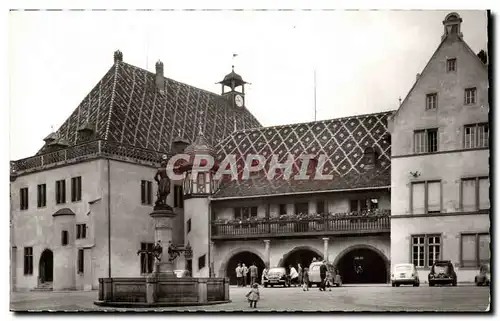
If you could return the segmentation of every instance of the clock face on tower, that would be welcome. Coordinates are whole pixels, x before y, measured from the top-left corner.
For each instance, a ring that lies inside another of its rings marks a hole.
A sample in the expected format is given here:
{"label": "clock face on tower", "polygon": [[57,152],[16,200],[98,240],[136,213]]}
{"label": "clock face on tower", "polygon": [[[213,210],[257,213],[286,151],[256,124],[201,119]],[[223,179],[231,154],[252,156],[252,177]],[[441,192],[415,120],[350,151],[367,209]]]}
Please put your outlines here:
{"label": "clock face on tower", "polygon": [[241,107],[243,106],[244,101],[242,96],[240,95],[236,95],[235,98],[235,102],[236,106]]}

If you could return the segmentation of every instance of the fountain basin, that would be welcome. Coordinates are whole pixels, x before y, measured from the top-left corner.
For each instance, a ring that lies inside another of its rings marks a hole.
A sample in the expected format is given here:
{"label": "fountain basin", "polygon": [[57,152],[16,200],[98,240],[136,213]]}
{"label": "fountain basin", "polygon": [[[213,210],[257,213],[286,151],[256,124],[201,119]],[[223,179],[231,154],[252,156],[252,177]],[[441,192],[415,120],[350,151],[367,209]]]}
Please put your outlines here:
{"label": "fountain basin", "polygon": [[208,305],[232,302],[229,299],[229,278],[202,278],[184,277],[180,278],[168,276],[152,275],[147,277],[99,278],[99,284],[98,301],[93,303],[99,306],[120,307],[140,307],[185,306]]}

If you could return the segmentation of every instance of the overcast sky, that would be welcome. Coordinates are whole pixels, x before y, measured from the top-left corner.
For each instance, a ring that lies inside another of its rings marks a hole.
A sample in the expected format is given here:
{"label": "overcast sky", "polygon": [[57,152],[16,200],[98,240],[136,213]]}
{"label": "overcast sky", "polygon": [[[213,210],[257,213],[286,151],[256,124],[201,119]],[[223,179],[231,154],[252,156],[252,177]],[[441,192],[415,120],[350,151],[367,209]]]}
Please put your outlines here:
{"label": "overcast sky", "polygon": [[[11,12],[9,24],[10,126],[10,160],[32,156],[43,144],[43,138],[61,125],[113,64],[113,52],[118,49],[122,50],[125,62],[154,71],[154,64],[159,58],[164,64],[165,76],[219,94],[221,89],[216,83],[235,66],[235,71],[252,84],[246,88],[246,105],[264,126],[310,121],[314,120],[314,69],[317,74],[317,120],[397,109],[399,97],[404,98],[415,80],[415,75],[421,71],[439,44],[443,33],[442,21],[449,11],[388,11],[245,12]],[[462,31],[465,40],[476,53],[487,46],[487,20],[485,11],[458,11],[463,20]],[[237,53],[238,57],[233,62],[232,53]]]}

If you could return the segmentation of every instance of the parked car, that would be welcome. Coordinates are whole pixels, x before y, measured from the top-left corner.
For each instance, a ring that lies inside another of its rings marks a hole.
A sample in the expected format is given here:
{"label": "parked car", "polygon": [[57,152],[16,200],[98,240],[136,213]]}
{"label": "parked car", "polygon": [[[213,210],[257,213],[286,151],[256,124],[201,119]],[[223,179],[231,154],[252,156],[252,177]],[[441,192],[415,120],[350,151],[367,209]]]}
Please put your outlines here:
{"label": "parked car", "polygon": [[486,265],[481,265],[479,274],[476,276],[474,281],[477,286],[489,286],[490,284],[491,277],[490,268],[489,264],[484,264]]}
{"label": "parked car", "polygon": [[403,264],[396,264],[391,275],[391,283],[393,287],[399,286],[402,284],[410,284],[414,286],[414,287],[418,287],[420,284],[418,273],[414,264],[408,263]]}
{"label": "parked car", "polygon": [[[319,261],[317,262],[312,262],[309,267],[309,286],[315,285],[319,287],[321,283],[320,268],[323,262]],[[330,263],[326,263],[328,270],[327,277],[330,276],[330,283],[338,287],[342,285],[342,282],[341,277],[336,271],[335,267]]]}
{"label": "parked car", "polygon": [[428,278],[429,286],[433,286],[437,284],[450,284],[453,286],[457,286],[457,276],[452,263],[448,260],[444,260],[442,261],[436,261],[431,268]]}
{"label": "parked car", "polygon": [[272,287],[276,285],[283,285],[283,287],[288,287],[290,286],[290,282],[289,277],[286,272],[286,269],[283,267],[274,267],[270,269],[269,270],[267,276],[268,277],[263,276],[263,286],[265,287],[270,286]]}

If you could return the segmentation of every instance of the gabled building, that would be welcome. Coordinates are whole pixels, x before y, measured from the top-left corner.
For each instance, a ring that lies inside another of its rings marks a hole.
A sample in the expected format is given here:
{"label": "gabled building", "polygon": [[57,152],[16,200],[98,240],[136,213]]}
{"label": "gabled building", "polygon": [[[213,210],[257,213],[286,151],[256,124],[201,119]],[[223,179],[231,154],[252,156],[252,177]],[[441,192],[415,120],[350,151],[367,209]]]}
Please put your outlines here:
{"label": "gabled building", "polygon": [[489,110],[488,96],[489,92],[488,73],[484,51],[478,57],[464,41],[461,31],[462,18],[456,13],[449,13],[443,22],[444,30],[441,42],[390,122],[392,142],[391,173],[391,260],[393,264],[411,262],[417,266],[421,281],[426,283],[430,268],[436,260],[450,260],[456,268],[459,282],[473,280],[481,264],[489,263],[490,253],[490,206],[489,199],[490,173],[489,169],[490,145],[488,114]]}
{"label": "gabled building", "polygon": [[[238,92],[238,103],[234,102],[236,93],[232,90],[220,95],[196,88],[165,77],[162,62],[157,62],[155,74],[124,62],[122,53],[118,51],[114,53],[114,64],[57,131],[48,135],[43,146],[35,156],[15,161],[11,165],[11,263],[13,288],[20,291],[37,288],[70,289],[89,289],[97,287],[99,277],[144,275],[152,271],[154,260],[150,257],[137,257],[137,250],[152,247],[154,239],[152,221],[149,216],[155,200],[156,186],[153,177],[163,155],[171,155],[181,151],[194,140],[201,126],[208,143],[215,144],[236,130],[262,126],[244,105],[244,92]],[[175,243],[184,243],[183,204],[182,182],[173,182],[168,200],[178,214],[173,237]],[[233,70],[221,83],[230,87],[240,83]],[[179,262],[183,269],[185,262]]]}

